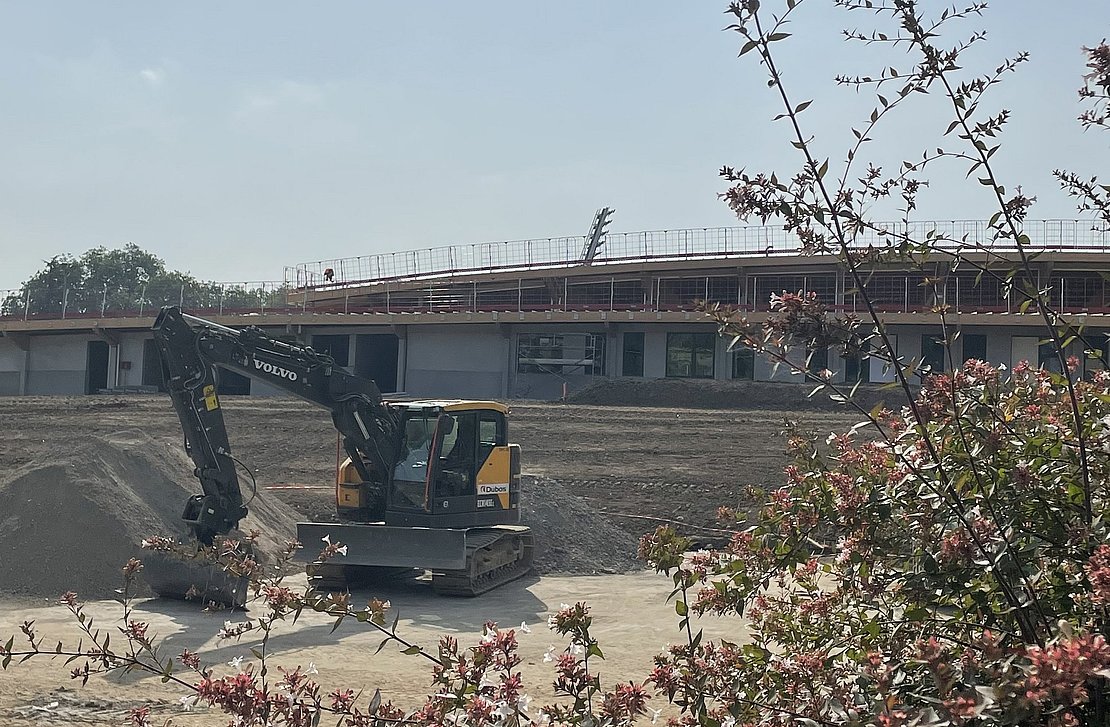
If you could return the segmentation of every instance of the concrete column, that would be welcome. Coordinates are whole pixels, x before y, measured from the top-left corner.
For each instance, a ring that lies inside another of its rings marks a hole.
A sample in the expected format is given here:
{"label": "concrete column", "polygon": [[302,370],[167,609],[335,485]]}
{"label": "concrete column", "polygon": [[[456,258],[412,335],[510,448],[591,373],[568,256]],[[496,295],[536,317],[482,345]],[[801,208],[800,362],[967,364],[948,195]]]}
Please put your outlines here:
{"label": "concrete column", "polygon": [[120,347],[118,343],[109,344],[108,371],[108,375],[107,384],[108,388],[115,388],[119,386],[120,382]]}
{"label": "concrete column", "polygon": [[396,326],[396,334],[398,339],[397,386],[398,391],[403,392],[407,391],[408,340],[409,328],[407,325]]}
{"label": "concrete column", "polygon": [[22,365],[19,374],[19,395],[27,395],[28,391],[28,377],[30,365],[30,358],[29,341],[23,348]]}
{"label": "concrete column", "polygon": [[510,398],[510,393],[516,370],[516,365],[514,353],[512,328],[509,324],[505,324],[500,327],[505,355],[505,365],[502,372],[501,398],[506,400]]}

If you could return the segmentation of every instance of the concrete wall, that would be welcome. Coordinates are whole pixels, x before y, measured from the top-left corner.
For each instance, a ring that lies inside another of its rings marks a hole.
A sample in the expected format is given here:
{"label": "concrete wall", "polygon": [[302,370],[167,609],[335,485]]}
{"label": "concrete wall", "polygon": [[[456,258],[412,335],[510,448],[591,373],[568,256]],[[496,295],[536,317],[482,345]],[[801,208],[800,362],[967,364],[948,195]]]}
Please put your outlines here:
{"label": "concrete wall", "polygon": [[[573,374],[517,373],[518,336],[529,333],[602,333],[606,340],[605,377],[620,377],[623,370],[623,334],[628,331],[644,333],[644,378],[665,378],[667,333],[677,332],[714,332],[713,325],[692,322],[660,324],[515,324],[478,324],[414,325],[387,330],[380,326],[322,329],[310,333],[395,333],[400,336],[398,384],[409,395],[430,397],[559,399],[565,382],[569,394],[593,382],[599,377]],[[25,352],[12,340],[0,336],[0,395],[30,394],[83,394],[85,387],[88,342],[97,338],[91,333],[71,333],[55,335],[33,335],[26,338],[29,350]],[[987,357],[992,363],[1011,367],[1024,357],[1037,364],[1037,329],[1005,326],[964,325],[963,334],[985,334]],[[118,344],[109,347],[109,386],[139,386],[143,380],[143,347],[150,334],[144,331],[119,333]],[[941,335],[940,326],[899,325],[888,329],[904,361],[920,357],[922,335]],[[785,366],[773,373],[771,362],[756,355],[755,380],[802,381]],[[716,338],[714,379],[729,380],[732,374],[732,356],[724,339]],[[251,394],[258,396],[276,396],[285,393],[263,381],[252,381]],[[1085,372],[1102,366],[1097,360],[1084,358],[1083,343],[1074,343],[1067,353],[1081,357]],[[892,371],[883,376],[881,361],[871,361],[870,380],[874,383],[894,378]],[[838,373],[836,381],[844,380],[844,361],[830,351],[829,367]],[[962,363],[962,348],[957,344],[955,359]],[[1091,332],[1090,338],[1100,340],[1101,333]],[[130,362],[130,368],[120,368],[120,362]]]}
{"label": "concrete wall", "polygon": [[508,365],[512,347],[510,336],[496,325],[481,325],[464,326],[409,326],[407,341],[407,369],[404,376],[405,389],[408,394],[424,397],[505,398],[508,390]]}

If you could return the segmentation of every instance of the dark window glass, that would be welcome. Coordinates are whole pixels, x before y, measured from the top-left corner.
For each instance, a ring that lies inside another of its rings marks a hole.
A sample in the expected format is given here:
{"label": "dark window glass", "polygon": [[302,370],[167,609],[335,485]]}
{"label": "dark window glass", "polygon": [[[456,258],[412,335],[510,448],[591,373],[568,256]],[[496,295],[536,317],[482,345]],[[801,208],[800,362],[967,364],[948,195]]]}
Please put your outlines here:
{"label": "dark window glass", "polygon": [[562,375],[604,375],[605,335],[589,333],[563,333],[561,334],[522,334],[518,337],[517,360],[517,373],[550,373]]}
{"label": "dark window glass", "polygon": [[753,349],[744,347],[738,349],[733,352],[732,368],[732,379],[754,380],[755,366],[755,352]]}
{"label": "dark window glass", "polygon": [[944,371],[944,347],[942,343],[942,337],[938,334],[926,334],[921,336],[921,350],[922,366],[930,368],[930,373],[940,373]]}
{"label": "dark window glass", "polygon": [[972,359],[986,361],[986,336],[983,334],[962,334],[963,346],[963,360],[966,361]]}
{"label": "dark window glass", "polygon": [[828,348],[824,347],[809,351],[807,358],[807,370],[811,373],[819,373],[829,368],[828,363]]}
{"label": "dark window glass", "polygon": [[667,339],[666,362],[666,376],[671,377],[696,378],[714,378],[714,366],[716,333],[669,333]]}
{"label": "dark window glass", "polygon": [[643,377],[644,373],[644,356],[645,336],[644,332],[625,332],[623,336],[622,371],[623,376]]}
{"label": "dark window glass", "polygon": [[870,370],[869,359],[865,358],[866,352],[863,351],[849,355],[844,358],[845,370],[845,381],[850,384],[858,382],[865,383],[869,383]]}
{"label": "dark window glass", "polygon": [[312,335],[312,346],[315,351],[331,356],[338,366],[346,367],[350,365],[350,335]]}

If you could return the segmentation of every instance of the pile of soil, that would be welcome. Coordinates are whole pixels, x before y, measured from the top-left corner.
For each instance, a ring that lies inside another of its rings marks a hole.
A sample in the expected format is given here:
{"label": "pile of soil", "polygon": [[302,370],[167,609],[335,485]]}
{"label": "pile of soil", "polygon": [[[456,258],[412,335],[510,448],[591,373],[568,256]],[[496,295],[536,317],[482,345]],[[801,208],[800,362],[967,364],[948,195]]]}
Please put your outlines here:
{"label": "pile of soil", "polygon": [[[600,380],[567,397],[570,402],[589,405],[708,409],[774,410],[779,411],[847,411],[848,405],[831,400],[827,391],[808,396],[814,388],[814,384],[741,381],[674,379],[613,378]],[[868,410],[884,398],[891,399],[890,394],[875,387],[860,386],[854,399]]]}
{"label": "pile of soil", "polygon": [[[29,596],[56,597],[69,589],[83,598],[110,598],[123,585],[122,566],[130,557],[142,557],[140,542],[148,536],[159,535],[188,539],[189,532],[180,518],[187,497],[201,490],[192,474],[193,465],[181,448],[153,438],[139,430],[128,430],[108,436],[86,436],[76,446],[36,459],[0,477],[0,552],[0,592]],[[255,547],[261,562],[271,561],[295,535],[295,520],[285,505],[260,492],[249,505],[250,514],[239,526],[245,531],[257,528],[262,534]]]}
{"label": "pile of soil", "polygon": [[641,570],[647,566],[637,558],[638,540],[592,507],[587,501],[571,492],[567,485],[551,478],[525,475],[522,479],[522,523],[530,527],[535,535],[535,571],[540,574],[572,574],[576,575],[626,573]]}

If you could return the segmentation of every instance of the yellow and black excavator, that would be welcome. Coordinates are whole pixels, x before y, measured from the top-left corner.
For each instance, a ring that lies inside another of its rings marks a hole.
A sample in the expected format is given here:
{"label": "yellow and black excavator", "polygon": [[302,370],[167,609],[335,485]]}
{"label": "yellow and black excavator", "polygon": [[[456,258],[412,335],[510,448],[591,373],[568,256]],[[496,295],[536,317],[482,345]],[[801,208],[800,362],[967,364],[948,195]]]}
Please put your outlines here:
{"label": "yellow and black excavator", "polygon": [[[347,456],[336,474],[337,523],[297,523],[304,560],[312,561],[324,536],[347,547],[346,556],[307,566],[310,583],[320,589],[338,590],[369,574],[412,569],[431,570],[431,586],[440,594],[474,596],[529,573],[533,557],[533,533],[520,523],[520,449],[508,441],[507,406],[496,402],[447,400],[385,401],[374,382],[348,373],[329,356],[304,345],[279,340],[254,327],[237,330],[185,314],[177,307],[162,308],[153,329],[164,369],[166,385],[184,431],[186,448],[203,492],[188,499],[182,516],[200,544],[211,544],[214,538],[232,532],[247,512],[217,392],[220,368],[259,380],[329,411]],[[164,563],[146,570],[147,581],[160,596],[182,597],[197,576],[196,570]],[[241,605],[241,593],[218,599]]]}

